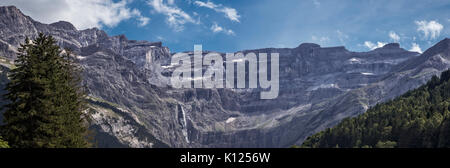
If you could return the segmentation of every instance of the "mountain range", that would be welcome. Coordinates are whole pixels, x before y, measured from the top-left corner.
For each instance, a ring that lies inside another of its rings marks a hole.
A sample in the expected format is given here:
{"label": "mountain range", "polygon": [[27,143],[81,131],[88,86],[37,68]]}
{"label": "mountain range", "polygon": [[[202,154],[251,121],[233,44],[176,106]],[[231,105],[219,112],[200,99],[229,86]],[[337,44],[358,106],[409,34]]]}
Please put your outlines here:
{"label": "mountain range", "polygon": [[163,46],[161,42],[154,42],[130,40],[123,35],[111,36],[97,28],[78,30],[69,22],[61,21],[50,24],[39,23],[13,6],[0,7],[0,77],[1,93],[6,92],[2,89],[8,81],[7,74],[14,66],[17,50],[27,37],[34,38],[41,32],[53,36],[62,48],[71,48],[77,56],[79,62],[83,68],[83,84],[87,87],[89,107],[87,111],[92,120],[90,128],[96,132],[95,138],[99,147],[288,147],[295,144],[300,145],[308,136],[335,125],[345,118],[356,116],[365,112],[368,108],[396,97],[425,83],[432,77],[450,68],[450,39],[446,38],[422,53],[412,52],[402,49],[398,43],[391,43],[379,48],[366,52],[352,52],[343,47],[322,47],[316,44],[304,43],[294,48],[268,48],[237,51],[244,53],[279,53],[279,89],[279,96],[275,99],[261,100],[258,89],[197,89],[193,88],[175,89],[170,84],[170,75],[176,67],[170,66],[170,60],[173,54],[168,47]]}

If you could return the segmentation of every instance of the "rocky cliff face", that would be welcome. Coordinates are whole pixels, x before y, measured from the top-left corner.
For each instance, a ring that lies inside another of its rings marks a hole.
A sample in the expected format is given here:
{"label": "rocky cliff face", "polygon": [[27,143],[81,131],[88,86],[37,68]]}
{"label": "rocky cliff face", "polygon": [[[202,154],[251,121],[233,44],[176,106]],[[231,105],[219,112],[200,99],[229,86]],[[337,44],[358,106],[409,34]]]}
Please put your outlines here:
{"label": "rocky cliff face", "polygon": [[169,84],[169,78],[173,68],[169,64],[172,53],[159,42],[153,42],[129,40],[124,36],[108,36],[104,31],[97,29],[76,30],[69,22],[59,22],[51,24],[39,23],[24,15],[16,7],[0,7],[0,54],[7,61],[14,60],[17,48],[26,36],[33,38],[39,31],[54,36],[60,46],[73,49],[78,56],[80,63],[84,69],[84,83],[87,85],[91,99],[91,115],[94,120],[93,128],[101,132],[101,146],[158,147],[168,145],[172,147],[286,147],[300,143],[308,136],[327,127],[333,126],[343,118],[357,115],[364,112],[369,107],[399,95],[424,83],[433,75],[450,68],[450,39],[445,39],[422,54],[406,51],[397,44],[393,43],[369,52],[352,52],[342,47],[330,47],[324,48],[316,44],[304,43],[295,48],[271,48],[241,51],[245,53],[251,52],[280,53],[280,90],[278,98],[269,100],[260,100],[258,89],[174,89]]}

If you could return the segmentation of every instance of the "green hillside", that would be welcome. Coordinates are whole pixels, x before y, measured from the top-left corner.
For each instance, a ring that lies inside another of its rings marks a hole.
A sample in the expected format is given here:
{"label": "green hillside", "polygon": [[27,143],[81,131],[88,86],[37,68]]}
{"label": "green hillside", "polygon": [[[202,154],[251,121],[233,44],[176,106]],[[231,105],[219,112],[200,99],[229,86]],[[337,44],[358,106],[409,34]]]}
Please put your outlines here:
{"label": "green hillside", "polygon": [[372,147],[385,148],[389,147],[410,148],[422,147],[427,148],[431,148],[450,147],[450,69],[441,74],[440,78],[435,76],[426,84],[420,87],[390,101],[379,104],[371,108],[365,113],[357,117],[345,119],[336,126],[325,130],[309,137],[302,145],[302,147],[322,148],[341,147],[349,148],[352,147]]}

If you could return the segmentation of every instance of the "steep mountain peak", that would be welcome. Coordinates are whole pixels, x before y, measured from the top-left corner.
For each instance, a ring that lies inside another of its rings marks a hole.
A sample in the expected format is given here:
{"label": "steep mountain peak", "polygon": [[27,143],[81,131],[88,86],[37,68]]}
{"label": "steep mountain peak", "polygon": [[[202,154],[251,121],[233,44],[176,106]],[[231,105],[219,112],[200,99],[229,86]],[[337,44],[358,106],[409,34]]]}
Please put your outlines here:
{"label": "steep mountain peak", "polygon": [[75,30],[73,31],[77,30],[74,25],[69,22],[65,21],[57,21],[59,22],[52,23],[49,25],[58,29],[71,30]]}
{"label": "steep mountain peak", "polygon": [[17,7],[13,6],[0,6],[0,17],[2,21],[9,21],[16,18],[26,18],[27,16],[22,13]]}
{"label": "steep mountain peak", "polygon": [[395,49],[400,48],[400,44],[398,43],[390,43],[385,45],[381,48],[390,49]]}
{"label": "steep mountain peak", "polygon": [[372,51],[384,53],[389,52],[387,53],[398,52],[402,52],[406,51],[405,49],[401,48],[399,43],[387,43],[389,44],[385,44],[383,47],[377,48],[374,50]]}
{"label": "steep mountain peak", "polygon": [[450,56],[450,40],[449,38],[445,38],[439,42],[435,45],[426,50],[423,54],[424,55],[429,56],[433,56],[437,54],[441,53],[447,56]]}
{"label": "steep mountain peak", "polygon": [[444,39],[440,41],[440,42],[436,44],[436,46],[440,46],[441,48],[446,50],[449,51],[450,49],[450,38],[444,38]]}
{"label": "steep mountain peak", "polygon": [[6,15],[16,13],[14,14],[19,14],[23,15],[23,14],[17,7],[13,6],[0,6],[0,11],[1,13]]}
{"label": "steep mountain peak", "polygon": [[438,43],[438,44],[442,43],[446,45],[450,45],[450,38],[446,38],[448,37],[445,38]]}

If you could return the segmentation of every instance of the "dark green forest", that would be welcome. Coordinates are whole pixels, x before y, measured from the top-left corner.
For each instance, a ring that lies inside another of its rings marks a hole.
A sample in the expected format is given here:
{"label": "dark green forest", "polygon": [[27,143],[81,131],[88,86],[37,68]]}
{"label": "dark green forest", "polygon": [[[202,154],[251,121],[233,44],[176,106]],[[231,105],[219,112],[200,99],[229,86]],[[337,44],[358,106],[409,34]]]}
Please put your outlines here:
{"label": "dark green forest", "polygon": [[431,80],[424,85],[414,90],[409,91],[403,95],[387,102],[378,104],[371,108],[365,113],[353,118],[347,118],[333,128],[330,128],[308,137],[301,147],[310,148],[391,148],[437,148],[450,147],[450,69],[441,74],[441,77],[433,76]]}

